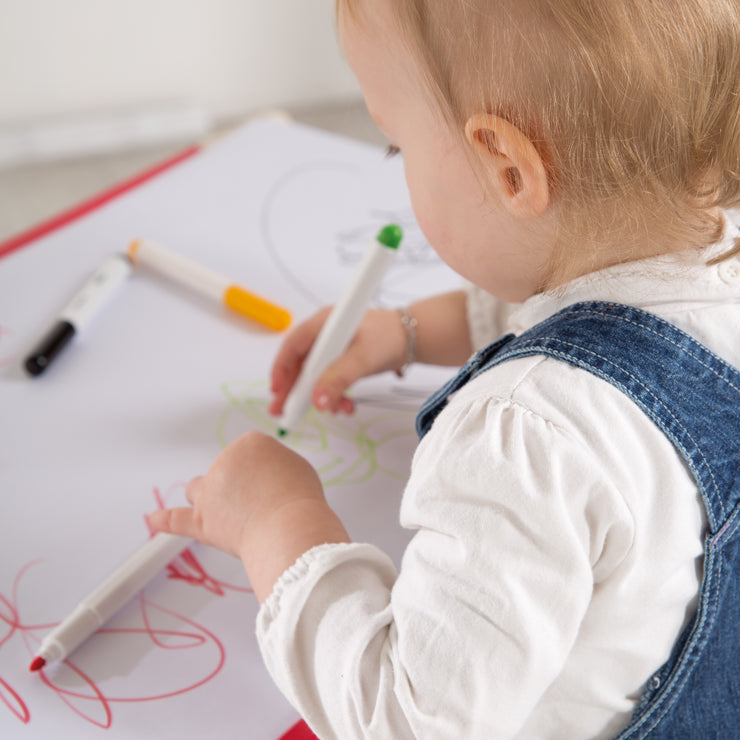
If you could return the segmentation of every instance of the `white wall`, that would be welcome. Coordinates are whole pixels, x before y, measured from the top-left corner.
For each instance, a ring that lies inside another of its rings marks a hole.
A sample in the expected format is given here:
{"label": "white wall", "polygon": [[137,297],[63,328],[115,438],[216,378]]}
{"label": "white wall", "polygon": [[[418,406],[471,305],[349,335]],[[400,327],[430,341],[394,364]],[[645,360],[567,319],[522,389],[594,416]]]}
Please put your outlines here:
{"label": "white wall", "polygon": [[359,98],[359,91],[339,51],[334,28],[334,0],[0,0],[0,124],[117,108],[184,99],[204,108],[207,114],[220,120],[266,107]]}

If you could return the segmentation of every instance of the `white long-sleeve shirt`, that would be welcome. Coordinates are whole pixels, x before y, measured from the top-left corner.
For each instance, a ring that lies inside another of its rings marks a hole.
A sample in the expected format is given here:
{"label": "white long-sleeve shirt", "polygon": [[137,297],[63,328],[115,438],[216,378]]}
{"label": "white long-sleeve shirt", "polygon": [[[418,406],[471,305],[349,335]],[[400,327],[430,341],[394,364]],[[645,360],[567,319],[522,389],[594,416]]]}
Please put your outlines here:
{"label": "white long-sleeve shirt", "polygon": [[[479,376],[456,393],[417,448],[401,507],[401,525],[415,530],[398,573],[388,556],[369,544],[324,545],[310,550],[282,575],[258,616],[257,633],[264,660],[276,683],[322,739],[471,738],[609,738],[626,725],[647,679],[668,657],[675,640],[694,613],[701,573],[705,520],[694,478],[667,438],[627,396],[597,377],[549,357],[530,357],[508,361]],[[555,294],[540,294],[517,306],[503,305],[475,288],[469,293],[469,324],[476,349],[509,332],[520,333],[568,305],[581,300],[607,300],[638,306],[672,322],[737,367],[740,361],[740,259],[707,266],[707,258],[728,249],[734,234],[729,231],[722,243],[707,250],[617,266],[573,281]]]}

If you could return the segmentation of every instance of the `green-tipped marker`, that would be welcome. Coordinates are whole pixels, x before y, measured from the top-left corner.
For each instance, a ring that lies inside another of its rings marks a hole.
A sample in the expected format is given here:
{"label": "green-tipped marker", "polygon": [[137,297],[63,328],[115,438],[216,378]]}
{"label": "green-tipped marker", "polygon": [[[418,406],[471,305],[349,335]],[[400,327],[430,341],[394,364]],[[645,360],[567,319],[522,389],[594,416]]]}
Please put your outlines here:
{"label": "green-tipped marker", "polygon": [[403,237],[403,232],[400,226],[396,224],[389,224],[383,227],[376,237],[376,241],[382,245],[391,249],[397,250]]}
{"label": "green-tipped marker", "polygon": [[304,363],[300,374],[285,403],[278,434],[281,439],[300,422],[310,406],[312,391],[321,374],[345,351],[356,331],[372,298],[397,252],[403,236],[402,228],[394,223],[382,228],[365,256],[347,290],[335,305],[315,341]]}

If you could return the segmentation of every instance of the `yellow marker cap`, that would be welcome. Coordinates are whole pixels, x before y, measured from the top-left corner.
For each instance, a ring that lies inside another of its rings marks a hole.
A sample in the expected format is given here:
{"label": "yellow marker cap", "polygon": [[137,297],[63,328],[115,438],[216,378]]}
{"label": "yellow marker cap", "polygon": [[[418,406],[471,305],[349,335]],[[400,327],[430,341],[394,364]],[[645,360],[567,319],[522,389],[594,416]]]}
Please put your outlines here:
{"label": "yellow marker cap", "polygon": [[291,316],[288,311],[267,301],[262,298],[243,289],[236,285],[230,285],[223,294],[223,302],[227,307],[276,331],[281,331],[287,328],[291,322]]}
{"label": "yellow marker cap", "polygon": [[137,251],[138,253],[141,243],[138,239],[131,242],[128,248],[127,253],[128,256],[131,261],[134,262],[136,261]]}

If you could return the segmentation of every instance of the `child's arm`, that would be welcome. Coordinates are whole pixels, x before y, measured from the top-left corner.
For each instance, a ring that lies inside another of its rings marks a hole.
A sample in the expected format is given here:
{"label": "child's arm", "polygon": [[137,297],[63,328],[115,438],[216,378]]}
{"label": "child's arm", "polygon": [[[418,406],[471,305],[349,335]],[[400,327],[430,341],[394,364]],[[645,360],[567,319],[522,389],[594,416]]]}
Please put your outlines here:
{"label": "child's arm", "polygon": [[[351,412],[354,404],[343,394],[357,379],[377,373],[401,368],[407,360],[408,337],[396,310],[371,310],[367,314],[346,353],[327,369],[316,385],[313,395],[313,405],[322,410]],[[415,360],[422,363],[445,365],[461,365],[467,360],[472,351],[467,319],[466,295],[463,290],[435,296],[412,304],[408,311],[417,322],[415,330]],[[298,376],[303,362],[331,310],[326,308],[298,326],[284,342],[274,362],[271,377],[271,386],[274,398],[270,407],[271,414],[280,415],[284,402]]]}

